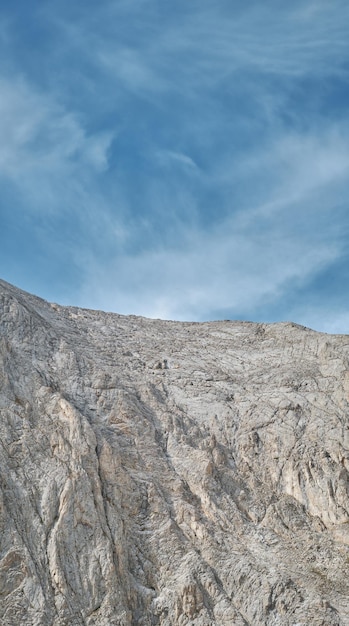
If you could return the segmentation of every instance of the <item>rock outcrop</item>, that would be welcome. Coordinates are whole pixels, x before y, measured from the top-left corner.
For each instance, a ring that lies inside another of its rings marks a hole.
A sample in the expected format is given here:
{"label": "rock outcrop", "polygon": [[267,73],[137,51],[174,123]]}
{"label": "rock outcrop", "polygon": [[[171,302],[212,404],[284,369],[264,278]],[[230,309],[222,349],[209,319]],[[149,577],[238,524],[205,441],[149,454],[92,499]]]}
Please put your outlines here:
{"label": "rock outcrop", "polygon": [[112,314],[50,304],[0,281],[0,625],[5,626],[213,626],[310,626],[349,625],[349,336],[327,336],[290,323],[266,325],[243,322],[181,323]]}

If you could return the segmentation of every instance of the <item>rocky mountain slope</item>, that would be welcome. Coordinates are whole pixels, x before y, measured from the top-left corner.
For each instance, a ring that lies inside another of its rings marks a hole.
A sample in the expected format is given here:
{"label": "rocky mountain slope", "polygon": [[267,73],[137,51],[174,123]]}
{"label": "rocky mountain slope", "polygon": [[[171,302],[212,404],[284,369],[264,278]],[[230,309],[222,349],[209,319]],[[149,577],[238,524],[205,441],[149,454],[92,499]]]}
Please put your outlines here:
{"label": "rocky mountain slope", "polygon": [[5,626],[172,626],[349,625],[349,431],[349,336],[327,336],[290,323],[266,325],[242,322],[180,323],[117,315],[50,304],[0,281],[0,625]]}

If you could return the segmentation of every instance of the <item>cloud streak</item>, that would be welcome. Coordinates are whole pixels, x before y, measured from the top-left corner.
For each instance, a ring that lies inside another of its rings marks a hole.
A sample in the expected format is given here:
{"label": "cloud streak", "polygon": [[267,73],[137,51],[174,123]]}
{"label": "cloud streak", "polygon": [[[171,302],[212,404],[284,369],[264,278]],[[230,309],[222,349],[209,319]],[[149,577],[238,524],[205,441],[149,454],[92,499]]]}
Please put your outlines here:
{"label": "cloud streak", "polygon": [[[74,269],[75,283],[54,298],[87,306],[179,319],[208,319],[213,316],[288,318],[290,313],[300,322],[316,300],[319,276],[347,263],[345,252],[349,222],[347,207],[349,158],[347,143],[349,120],[346,104],[348,95],[349,7],[342,1],[301,1],[282,6],[274,0],[247,3],[205,0],[170,5],[152,0],[69,4],[62,0],[19,13],[3,10],[0,50],[7,62],[0,77],[1,100],[0,105],[0,179],[3,185],[3,232],[10,229],[8,205],[11,201],[18,223],[25,214],[27,228],[32,229],[54,277],[51,284],[60,277],[60,257]],[[35,268],[33,253],[23,250],[23,266]],[[24,286],[25,270],[18,276],[3,276]],[[45,296],[45,284],[30,287]],[[344,313],[333,312],[333,319],[345,319]]]}

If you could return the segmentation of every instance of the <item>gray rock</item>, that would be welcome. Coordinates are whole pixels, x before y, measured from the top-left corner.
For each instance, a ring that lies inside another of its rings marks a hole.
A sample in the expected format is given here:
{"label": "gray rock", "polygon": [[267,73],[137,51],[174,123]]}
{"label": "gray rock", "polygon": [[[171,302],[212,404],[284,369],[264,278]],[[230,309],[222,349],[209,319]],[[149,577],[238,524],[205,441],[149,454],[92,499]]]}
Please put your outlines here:
{"label": "gray rock", "polygon": [[244,322],[178,323],[52,305],[0,281],[0,624],[4,626],[173,626],[244,626],[336,626],[349,624],[349,428],[349,337],[320,334],[291,323],[265,325]]}

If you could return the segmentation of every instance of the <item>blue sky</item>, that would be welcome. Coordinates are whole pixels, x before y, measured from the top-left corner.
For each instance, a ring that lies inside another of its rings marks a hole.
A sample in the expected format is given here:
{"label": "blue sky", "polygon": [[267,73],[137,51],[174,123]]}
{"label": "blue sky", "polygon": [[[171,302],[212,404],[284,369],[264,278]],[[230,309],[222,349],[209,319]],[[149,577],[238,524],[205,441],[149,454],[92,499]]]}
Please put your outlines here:
{"label": "blue sky", "polygon": [[179,320],[246,319],[257,321],[291,320],[323,331],[349,333],[349,132],[349,3],[340,0],[283,2],[279,1],[193,0],[123,0],[115,1],[0,1],[0,277],[47,299],[66,304]]}

